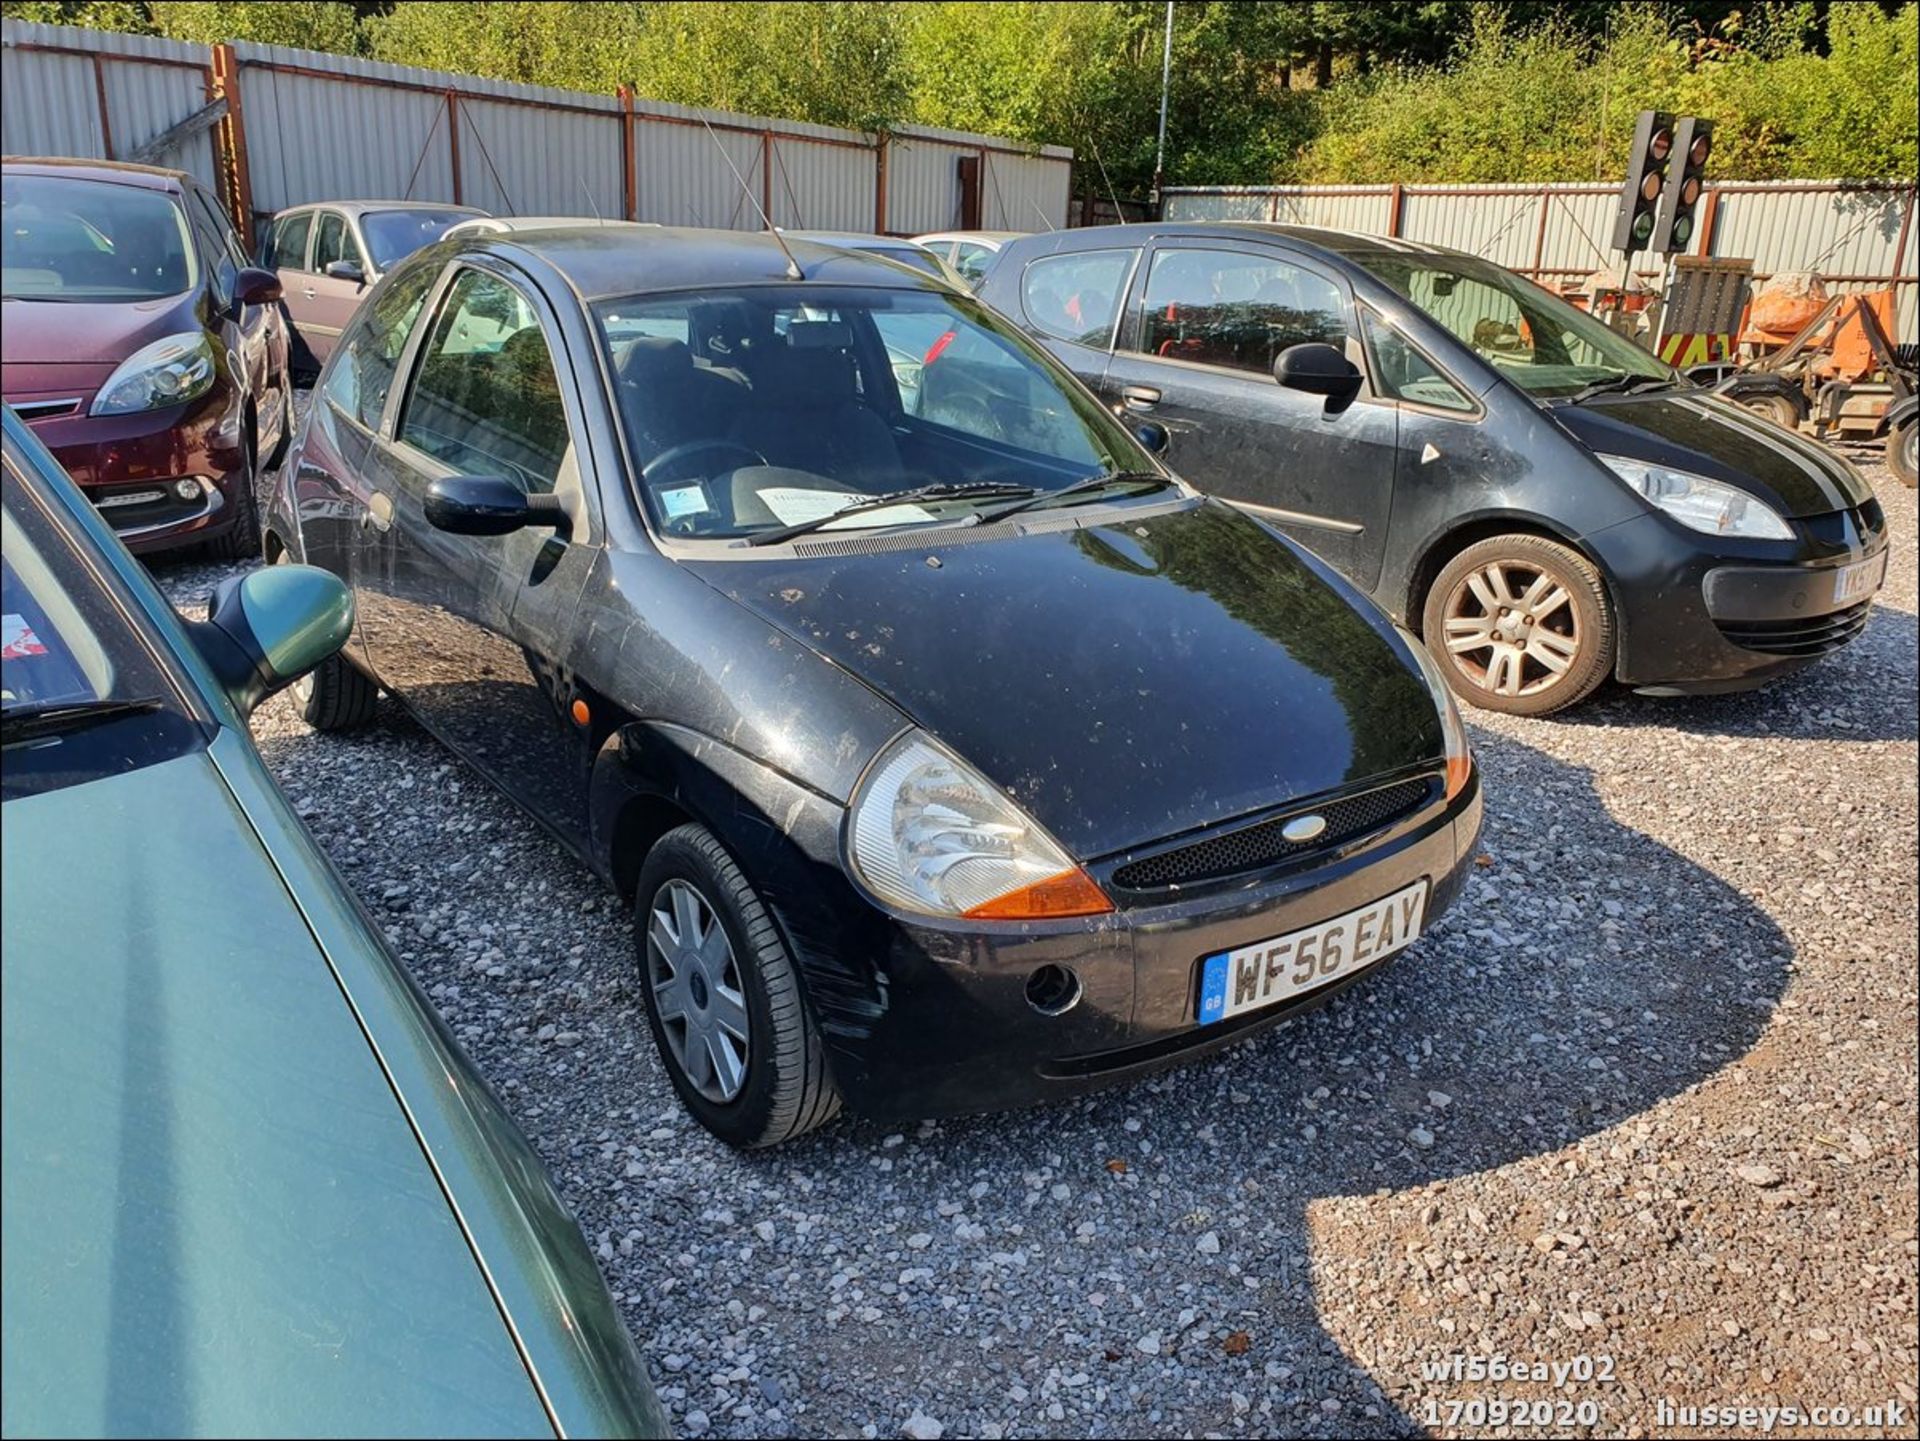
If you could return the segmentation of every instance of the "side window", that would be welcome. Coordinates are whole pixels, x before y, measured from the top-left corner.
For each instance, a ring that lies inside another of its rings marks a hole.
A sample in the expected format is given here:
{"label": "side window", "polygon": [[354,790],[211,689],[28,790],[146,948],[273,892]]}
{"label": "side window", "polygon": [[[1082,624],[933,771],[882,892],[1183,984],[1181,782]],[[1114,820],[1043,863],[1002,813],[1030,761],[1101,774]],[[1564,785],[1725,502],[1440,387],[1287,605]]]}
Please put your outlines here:
{"label": "side window", "polygon": [[378,430],[401,354],[439,270],[424,265],[399,274],[369,300],[342,341],[339,355],[328,372],[322,394],[327,401],[368,429]]}
{"label": "side window", "polygon": [[313,225],[314,215],[313,211],[302,211],[274,222],[271,240],[271,253],[266,259],[269,268],[299,271],[307,269],[306,252],[308,239]]}
{"label": "side window", "polygon": [[961,275],[971,283],[977,284],[984,275],[995,252],[982,245],[965,242],[955,244],[952,262]]}
{"label": "side window", "polygon": [[1362,327],[1380,389],[1391,398],[1443,410],[1472,413],[1476,408],[1472,400],[1397,330],[1382,319],[1362,309]]}
{"label": "side window", "polygon": [[1171,248],[1154,254],[1146,288],[1140,349],[1149,355],[1267,373],[1277,353],[1297,343],[1324,342],[1341,348],[1346,340],[1345,307],[1340,289],[1327,279],[1278,257],[1253,253]]}
{"label": "side window", "polygon": [[246,267],[250,261],[231,221],[212,196],[204,190],[196,188],[193,193],[198,204],[207,216],[212,233],[224,258],[236,268]]}
{"label": "side window", "polygon": [[1103,348],[1109,345],[1136,251],[1108,250],[1048,256],[1029,263],[1022,278],[1022,305],[1028,322],[1048,336]]}
{"label": "side window", "polygon": [[216,295],[223,305],[230,301],[237,266],[228,250],[224,233],[213,217],[199,192],[189,188],[182,196],[196,246],[211,278]]}
{"label": "side window", "polygon": [[511,284],[482,271],[465,269],[447,291],[405,400],[398,438],[467,475],[510,475],[532,493],[552,492],[569,446],[566,412],[549,349],[531,305]]}
{"label": "side window", "polygon": [[317,227],[311,268],[318,273],[324,273],[327,265],[336,261],[346,261],[365,270],[359,248],[345,219],[339,212],[329,210],[321,212]]}

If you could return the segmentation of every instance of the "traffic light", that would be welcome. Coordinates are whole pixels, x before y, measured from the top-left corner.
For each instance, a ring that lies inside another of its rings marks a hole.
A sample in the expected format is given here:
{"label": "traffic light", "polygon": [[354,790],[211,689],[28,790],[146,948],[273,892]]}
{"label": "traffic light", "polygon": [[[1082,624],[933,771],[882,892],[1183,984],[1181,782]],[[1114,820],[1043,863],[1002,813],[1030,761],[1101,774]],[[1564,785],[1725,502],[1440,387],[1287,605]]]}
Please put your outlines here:
{"label": "traffic light", "polygon": [[1675,117],[1666,112],[1643,111],[1637,118],[1628,174],[1622,188],[1613,241],[1614,249],[1632,252],[1646,249],[1656,241],[1656,214],[1667,184],[1675,140]]}
{"label": "traffic light", "polygon": [[1685,252],[1696,228],[1694,215],[1703,191],[1704,169],[1712,147],[1713,122],[1692,117],[1682,117],[1674,124],[1672,155],[1654,219],[1654,250]]}

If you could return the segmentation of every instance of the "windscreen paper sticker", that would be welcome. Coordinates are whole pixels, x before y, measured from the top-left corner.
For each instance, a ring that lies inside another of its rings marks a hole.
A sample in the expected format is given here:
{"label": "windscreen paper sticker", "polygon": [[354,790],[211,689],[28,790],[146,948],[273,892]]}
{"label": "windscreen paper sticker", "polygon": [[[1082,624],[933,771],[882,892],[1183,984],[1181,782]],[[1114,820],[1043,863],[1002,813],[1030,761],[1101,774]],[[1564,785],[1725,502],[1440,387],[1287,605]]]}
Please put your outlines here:
{"label": "windscreen paper sticker", "polygon": [[675,520],[691,515],[706,513],[712,509],[703,485],[696,483],[687,486],[664,490],[660,494],[662,506],[668,519]]}
{"label": "windscreen paper sticker", "polygon": [[13,660],[48,654],[47,648],[38,638],[23,616],[9,612],[0,623],[0,659]]}
{"label": "windscreen paper sticker", "polygon": [[[824,491],[793,487],[773,487],[758,491],[759,498],[783,525],[802,524],[828,517],[850,506],[877,498],[862,493],[839,491]],[[860,524],[878,527],[887,525],[929,521],[934,517],[923,508],[909,503],[860,513]]]}

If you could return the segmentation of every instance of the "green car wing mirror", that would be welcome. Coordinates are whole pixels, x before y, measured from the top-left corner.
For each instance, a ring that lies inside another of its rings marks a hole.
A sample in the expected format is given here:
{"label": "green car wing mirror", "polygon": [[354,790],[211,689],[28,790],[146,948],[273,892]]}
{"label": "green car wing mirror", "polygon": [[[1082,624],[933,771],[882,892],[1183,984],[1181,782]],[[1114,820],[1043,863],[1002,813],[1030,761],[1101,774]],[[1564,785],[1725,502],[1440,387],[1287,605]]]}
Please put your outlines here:
{"label": "green car wing mirror", "polygon": [[187,627],[231,702],[244,714],[336,653],[351,635],[354,615],[353,594],[339,578],[320,568],[302,565],[275,565],[223,583],[214,593],[209,619]]}

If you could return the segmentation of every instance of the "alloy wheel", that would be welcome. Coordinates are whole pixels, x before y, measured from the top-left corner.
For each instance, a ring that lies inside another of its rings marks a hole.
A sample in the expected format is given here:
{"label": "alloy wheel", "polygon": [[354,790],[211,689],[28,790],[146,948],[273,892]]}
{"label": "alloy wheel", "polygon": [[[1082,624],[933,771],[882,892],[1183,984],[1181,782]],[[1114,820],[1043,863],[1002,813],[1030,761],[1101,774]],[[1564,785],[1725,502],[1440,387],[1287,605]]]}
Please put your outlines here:
{"label": "alloy wheel", "polygon": [[646,945],[648,976],[662,1029],[675,1062],[688,1083],[706,1099],[722,1104],[735,1100],[745,1083],[750,1056],[750,1019],[738,962],[717,912],[702,893],[689,882],[676,878],[661,884],[650,903]]}
{"label": "alloy wheel", "polygon": [[1503,696],[1537,696],[1559,685],[1579,658],[1583,639],[1578,614],[1567,585],[1549,570],[1511,561],[1493,561],[1465,574],[1448,597],[1444,617],[1444,645],[1450,660],[1475,687]]}

